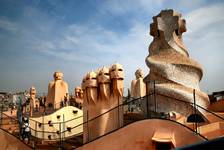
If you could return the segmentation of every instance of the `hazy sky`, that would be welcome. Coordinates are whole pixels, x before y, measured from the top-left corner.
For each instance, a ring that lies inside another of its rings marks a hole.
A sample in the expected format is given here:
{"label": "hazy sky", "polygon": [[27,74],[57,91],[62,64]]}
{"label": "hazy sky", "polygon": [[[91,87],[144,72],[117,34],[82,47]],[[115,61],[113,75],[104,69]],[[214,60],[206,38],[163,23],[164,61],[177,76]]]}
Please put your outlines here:
{"label": "hazy sky", "polygon": [[88,72],[103,66],[109,66],[117,61],[122,64],[125,70],[125,90],[129,88],[131,80],[134,78],[134,73],[137,68],[142,68],[147,75],[149,70],[145,63],[145,59],[148,54],[148,47],[153,38],[149,34],[149,25],[152,21],[152,17],[157,14],[163,9],[172,9],[181,12],[187,23],[187,31],[183,36],[185,44],[188,49],[190,56],[196,59],[204,68],[204,75],[201,84],[201,89],[210,93],[214,91],[224,90],[224,30],[224,1],[212,0],[143,0],[0,0],[0,87],[0,91],[23,91],[34,85],[38,92],[47,92],[47,86],[49,81],[53,79],[53,72],[60,69],[64,74],[64,80],[68,82],[69,86],[69,91],[72,92],[75,86],[79,86],[84,75]]}

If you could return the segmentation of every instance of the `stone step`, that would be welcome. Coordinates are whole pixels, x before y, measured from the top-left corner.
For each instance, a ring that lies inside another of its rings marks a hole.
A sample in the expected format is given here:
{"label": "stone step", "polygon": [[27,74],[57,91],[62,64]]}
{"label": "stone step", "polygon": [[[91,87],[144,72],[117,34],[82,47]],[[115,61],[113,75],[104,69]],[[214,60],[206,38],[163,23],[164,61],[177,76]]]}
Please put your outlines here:
{"label": "stone step", "polygon": [[199,133],[203,135],[204,136],[209,139],[213,139],[224,135],[224,122],[222,121],[220,122],[216,122],[205,125],[198,127],[198,129]]}

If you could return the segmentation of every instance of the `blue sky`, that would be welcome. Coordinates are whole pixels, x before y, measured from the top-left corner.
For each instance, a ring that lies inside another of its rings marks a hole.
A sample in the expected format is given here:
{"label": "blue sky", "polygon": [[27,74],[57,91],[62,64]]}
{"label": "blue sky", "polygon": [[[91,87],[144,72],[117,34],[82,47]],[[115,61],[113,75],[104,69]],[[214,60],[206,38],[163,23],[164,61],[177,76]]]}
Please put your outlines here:
{"label": "blue sky", "polygon": [[117,61],[122,64],[125,70],[125,90],[130,87],[131,80],[134,78],[134,73],[137,68],[142,68],[147,75],[149,70],[146,66],[145,59],[148,54],[148,47],[152,39],[149,34],[149,25],[152,21],[152,17],[157,14],[163,9],[173,9],[182,13],[187,22],[187,31],[183,36],[185,44],[191,57],[196,59],[204,68],[204,75],[201,84],[201,89],[210,93],[214,91],[224,90],[224,82],[223,78],[224,70],[224,53],[223,49],[224,45],[224,2],[216,0],[211,1],[201,0],[187,1],[189,0],[84,0],[0,0],[0,71],[0,91],[23,91],[32,86],[36,86],[38,93],[47,92],[47,86],[49,81],[53,79],[53,72],[60,69],[64,74],[64,80],[68,82],[69,86],[69,91],[72,92],[75,86],[79,86],[84,75],[88,72],[103,66],[109,66]]}

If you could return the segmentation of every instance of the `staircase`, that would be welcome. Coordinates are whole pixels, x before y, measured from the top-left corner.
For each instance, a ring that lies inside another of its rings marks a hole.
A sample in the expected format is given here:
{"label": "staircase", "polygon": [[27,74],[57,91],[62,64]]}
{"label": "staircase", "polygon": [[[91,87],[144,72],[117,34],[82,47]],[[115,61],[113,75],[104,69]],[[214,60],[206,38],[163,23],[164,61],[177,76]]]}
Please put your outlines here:
{"label": "staircase", "polygon": [[12,134],[17,135],[19,132],[19,127],[17,118],[8,116],[3,113],[2,116],[1,120],[2,124],[0,126],[2,129],[7,131]]}

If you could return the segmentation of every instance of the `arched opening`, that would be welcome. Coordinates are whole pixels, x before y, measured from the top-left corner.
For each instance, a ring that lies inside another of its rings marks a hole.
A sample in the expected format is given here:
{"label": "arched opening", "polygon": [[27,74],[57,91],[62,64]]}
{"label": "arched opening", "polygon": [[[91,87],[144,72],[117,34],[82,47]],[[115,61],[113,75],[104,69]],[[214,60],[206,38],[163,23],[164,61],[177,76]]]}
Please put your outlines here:
{"label": "arched opening", "polygon": [[161,31],[157,30],[157,37],[160,37],[160,32]]}
{"label": "arched opening", "polygon": [[158,131],[156,132],[155,132],[152,138],[152,139],[154,150],[170,150],[176,147],[174,145],[175,142],[173,133],[167,132],[162,132]]}
{"label": "arched opening", "polygon": [[205,122],[204,118],[200,115],[198,114],[192,114],[187,118],[187,122],[190,123],[201,123]]}
{"label": "arched opening", "polygon": [[175,29],[175,33],[178,37],[179,35],[179,30],[177,29]]}
{"label": "arched opening", "polygon": [[170,142],[155,142],[155,150],[170,150],[174,148],[172,143]]}

